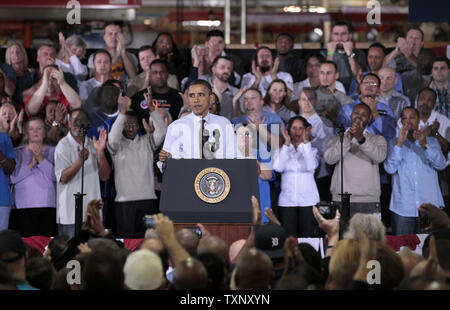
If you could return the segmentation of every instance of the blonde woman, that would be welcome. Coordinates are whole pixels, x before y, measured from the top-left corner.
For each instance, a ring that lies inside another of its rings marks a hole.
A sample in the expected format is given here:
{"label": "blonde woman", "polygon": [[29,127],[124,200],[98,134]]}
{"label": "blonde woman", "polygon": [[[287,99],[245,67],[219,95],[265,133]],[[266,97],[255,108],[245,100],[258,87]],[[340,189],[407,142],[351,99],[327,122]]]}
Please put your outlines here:
{"label": "blonde woman", "polygon": [[28,57],[25,49],[21,43],[16,42],[12,42],[8,47],[5,54],[5,60],[6,64],[10,65],[14,70],[17,78],[24,76],[28,72],[31,70],[28,67]]}
{"label": "blonde woman", "polygon": [[23,108],[18,115],[13,105],[8,103],[5,103],[0,106],[0,132],[6,132],[10,137],[14,146],[18,146],[22,140],[22,136],[23,134],[22,130],[22,126],[24,114]]}

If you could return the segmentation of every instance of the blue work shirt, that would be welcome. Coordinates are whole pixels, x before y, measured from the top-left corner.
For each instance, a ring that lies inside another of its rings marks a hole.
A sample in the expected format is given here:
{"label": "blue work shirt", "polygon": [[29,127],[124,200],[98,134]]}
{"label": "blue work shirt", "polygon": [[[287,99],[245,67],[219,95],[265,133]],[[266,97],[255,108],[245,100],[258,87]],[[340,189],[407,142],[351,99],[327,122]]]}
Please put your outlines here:
{"label": "blue work shirt", "polygon": [[392,191],[389,210],[403,217],[418,217],[418,212],[417,208],[423,203],[430,203],[441,208],[445,207],[438,180],[437,170],[443,170],[446,166],[446,160],[442,153],[440,145],[436,138],[432,137],[425,137],[429,146],[426,150],[420,146],[418,140],[411,142],[408,138],[401,147],[396,146],[397,138],[393,138],[388,145],[388,155],[384,163],[384,167],[387,173],[392,174]]}

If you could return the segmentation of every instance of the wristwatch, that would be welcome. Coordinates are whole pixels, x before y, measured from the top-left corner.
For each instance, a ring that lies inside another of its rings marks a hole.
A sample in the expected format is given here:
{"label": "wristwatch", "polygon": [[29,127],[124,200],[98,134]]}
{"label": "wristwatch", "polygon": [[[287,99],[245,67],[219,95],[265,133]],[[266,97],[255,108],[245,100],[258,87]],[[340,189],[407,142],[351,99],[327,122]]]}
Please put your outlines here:
{"label": "wristwatch", "polygon": [[429,148],[429,144],[427,143],[422,147],[426,150]]}
{"label": "wristwatch", "polygon": [[58,122],[54,121],[53,120],[52,127],[60,127],[60,124]]}
{"label": "wristwatch", "polygon": [[348,58],[354,58],[356,55],[354,52],[349,55],[348,54]]}

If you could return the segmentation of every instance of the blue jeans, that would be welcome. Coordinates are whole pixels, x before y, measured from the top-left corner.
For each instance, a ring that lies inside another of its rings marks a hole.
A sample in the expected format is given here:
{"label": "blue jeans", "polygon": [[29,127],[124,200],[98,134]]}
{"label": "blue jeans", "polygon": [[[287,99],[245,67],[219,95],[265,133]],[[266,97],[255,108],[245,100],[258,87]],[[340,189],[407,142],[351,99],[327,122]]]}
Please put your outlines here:
{"label": "blue jeans", "polygon": [[9,225],[9,221],[11,209],[11,206],[0,206],[0,231],[8,229]]}
{"label": "blue jeans", "polygon": [[58,232],[60,236],[63,235],[65,235],[69,237],[69,238],[73,238],[75,235],[75,224],[58,224]]}
{"label": "blue jeans", "polygon": [[415,234],[419,233],[418,221],[418,217],[404,217],[397,214],[391,211],[391,221],[392,231],[393,235],[398,235],[396,236],[405,235]]}

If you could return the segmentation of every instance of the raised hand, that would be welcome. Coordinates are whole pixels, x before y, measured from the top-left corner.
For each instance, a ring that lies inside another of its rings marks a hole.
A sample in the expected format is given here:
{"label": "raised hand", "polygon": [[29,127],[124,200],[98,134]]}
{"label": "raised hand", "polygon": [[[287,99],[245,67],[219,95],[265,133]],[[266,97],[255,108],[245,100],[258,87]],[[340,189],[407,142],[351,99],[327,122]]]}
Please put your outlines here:
{"label": "raised hand", "polygon": [[252,195],[251,199],[252,209],[252,226],[256,228],[262,226],[262,216],[260,208],[259,203],[256,197]]}
{"label": "raised hand", "polygon": [[327,43],[327,51],[331,53],[334,53],[336,51],[337,43],[338,42],[331,41]]}
{"label": "raised hand", "polygon": [[408,124],[404,124],[400,130],[398,135],[397,142],[397,146],[401,147],[406,140],[411,126]]}
{"label": "raised hand", "polygon": [[59,123],[65,123],[67,120],[67,109],[65,105],[63,103],[59,102],[56,107],[55,112],[55,121]]}
{"label": "raised hand", "polygon": [[44,161],[44,157],[42,154],[43,149],[43,145],[37,144],[38,143],[33,143],[29,145],[29,148],[32,153],[33,153],[33,157],[37,160],[38,163],[42,163],[43,159]]}
{"label": "raised hand", "polygon": [[24,109],[22,108],[19,113],[17,123],[17,128],[20,134],[21,133],[23,132],[23,127],[24,113]]}
{"label": "raised hand", "polygon": [[147,87],[147,92],[145,92],[143,93],[146,103],[147,106],[149,110],[149,112],[153,112],[155,109],[155,108],[152,104],[152,90],[150,86]]}
{"label": "raised hand", "polygon": [[325,219],[320,213],[317,207],[313,205],[313,214],[315,218],[318,223],[319,228],[323,230],[329,237],[334,235],[338,235],[339,233],[339,227],[340,215],[341,217],[339,210],[336,210],[336,214],[334,219]]}
{"label": "raised hand", "polygon": [[440,229],[450,228],[450,220],[447,214],[443,211],[434,205],[427,203],[426,203],[419,205],[418,210],[429,218],[430,222],[429,226],[424,228],[426,231]]}
{"label": "raised hand", "polygon": [[18,116],[16,113],[15,115],[11,121],[10,125],[9,123],[9,128],[8,133],[11,134],[15,129],[17,125],[18,120]]}
{"label": "raised hand", "polygon": [[295,269],[298,266],[305,263],[305,261],[297,245],[296,239],[294,237],[290,236],[290,237],[286,238],[284,245],[284,269],[283,276],[285,276]]}
{"label": "raised hand", "polygon": [[311,141],[311,137],[312,133],[311,134],[312,129],[311,125],[310,127],[306,128],[305,129],[303,132],[302,142],[305,143],[307,143]]}
{"label": "raised hand", "polygon": [[281,226],[281,224],[278,219],[275,215],[272,209],[266,208],[265,207],[264,213],[267,218],[268,218],[270,222]]}
{"label": "raised hand", "polygon": [[[88,159],[89,155],[89,151],[87,147],[84,147],[84,160],[86,161]],[[77,147],[78,155],[81,162],[82,159],[82,150],[80,146]]]}
{"label": "raised hand", "polygon": [[122,114],[126,114],[126,113],[130,108],[132,103],[130,98],[129,97],[120,95],[118,99],[118,102],[121,115]]}
{"label": "raised hand", "polygon": [[266,116],[265,116],[261,119],[259,114],[249,114],[247,117],[250,124],[251,124],[255,125],[257,130],[259,129],[259,126],[264,124],[266,119]]}
{"label": "raised hand", "polygon": [[419,141],[419,144],[423,147],[425,147],[427,143],[426,140],[426,135],[424,131],[417,129],[413,131],[413,138]]}
{"label": "raised hand", "polygon": [[259,66],[256,65],[256,61],[254,59],[252,62],[252,73],[256,78],[257,81],[260,81],[262,78],[262,73],[259,67]]}
{"label": "raised hand", "polygon": [[344,42],[343,45],[344,50],[348,57],[349,56],[352,54],[353,50],[353,42],[351,41],[346,41],[348,42]]}
{"label": "raised hand", "polygon": [[103,152],[106,146],[107,137],[107,133],[105,129],[103,128],[100,133],[98,140],[97,140],[95,136],[93,138],[93,142],[94,146],[98,153]]}
{"label": "raised hand", "polygon": [[438,120],[436,118],[431,126],[431,135],[434,136],[435,136],[438,131],[440,127],[440,124]]}
{"label": "raised hand", "polygon": [[58,70],[54,69],[53,69],[50,74],[50,78],[55,79],[60,86],[65,82],[64,78],[64,74],[60,67]]}
{"label": "raised hand", "polygon": [[277,79],[277,75],[279,67],[280,61],[279,57],[276,57],[274,61],[274,63],[272,69],[270,70],[270,74],[272,78],[273,79]]}
{"label": "raised hand", "polygon": [[361,121],[358,121],[353,123],[349,129],[350,134],[351,132],[352,137],[355,137],[359,142],[364,137],[363,135],[364,129],[363,125]]}
{"label": "raised hand", "polygon": [[116,51],[118,55],[121,55],[126,51],[125,46],[125,39],[122,33],[120,33],[117,35],[116,42],[117,42],[116,47]]}
{"label": "raised hand", "polygon": [[289,146],[291,142],[291,139],[289,134],[287,130],[284,125],[283,123],[281,127],[281,132],[284,139],[284,144],[287,146]]}
{"label": "raised hand", "polygon": [[155,128],[153,122],[150,117],[149,118],[148,123],[143,117],[142,121],[144,128],[147,134],[150,134],[154,132]]}
{"label": "raised hand", "polygon": [[100,215],[100,211],[103,206],[102,200],[91,200],[88,204],[86,214],[85,223],[82,229],[87,231],[94,237],[103,237],[107,235]]}

